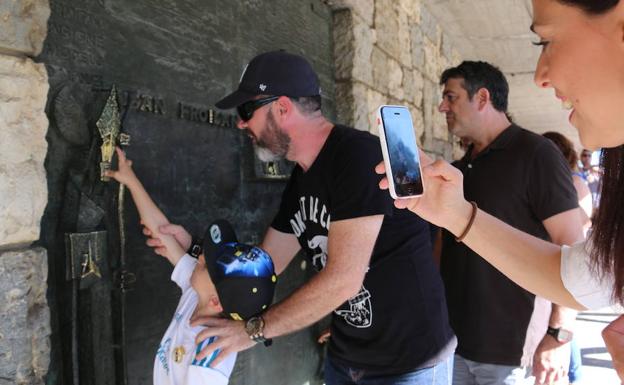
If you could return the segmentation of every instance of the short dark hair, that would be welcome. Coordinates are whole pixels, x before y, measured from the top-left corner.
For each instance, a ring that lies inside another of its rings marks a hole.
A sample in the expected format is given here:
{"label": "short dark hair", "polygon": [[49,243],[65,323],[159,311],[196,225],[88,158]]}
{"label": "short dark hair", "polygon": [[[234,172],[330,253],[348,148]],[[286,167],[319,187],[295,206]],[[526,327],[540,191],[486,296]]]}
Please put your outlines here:
{"label": "short dark hair", "polygon": [[289,97],[297,106],[302,113],[306,114],[310,114],[317,111],[321,110],[322,104],[322,99],[320,95],[313,95],[315,96],[295,97]]}
{"label": "short dark hair", "polygon": [[576,169],[578,160],[578,156],[573,144],[568,138],[561,134],[557,132],[550,131],[543,134],[542,135],[553,142],[557,146],[564,156],[569,166],[572,170]]}
{"label": "short dark hair", "polygon": [[486,62],[480,61],[464,61],[459,66],[446,69],[442,74],[440,80],[440,85],[444,85],[450,79],[463,79],[463,87],[467,92],[471,100],[479,89],[483,88],[487,89],[490,94],[492,104],[497,111],[503,112],[507,112],[508,104],[509,85],[503,73],[496,67]]}
{"label": "short dark hair", "polygon": [[559,0],[559,2],[563,4],[580,8],[584,11],[589,14],[601,14],[615,7],[619,2],[619,0]]}

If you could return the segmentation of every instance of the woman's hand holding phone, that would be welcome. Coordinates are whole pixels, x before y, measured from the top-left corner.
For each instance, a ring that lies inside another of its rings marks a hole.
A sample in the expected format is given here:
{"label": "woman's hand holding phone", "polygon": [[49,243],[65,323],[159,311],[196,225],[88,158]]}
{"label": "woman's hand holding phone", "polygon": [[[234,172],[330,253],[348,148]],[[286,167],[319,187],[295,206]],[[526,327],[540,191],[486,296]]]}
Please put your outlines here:
{"label": "woman's hand holding phone", "polygon": [[[423,184],[428,187],[421,196],[407,199],[396,199],[394,203],[397,208],[408,209],[428,221],[436,225],[447,229],[456,235],[463,231],[470,216],[472,208],[471,204],[464,199],[463,186],[463,176],[461,172],[447,162],[440,160],[434,161],[420,150]],[[386,174],[384,162],[380,162],[374,170],[379,174]],[[388,180],[385,176],[378,185],[382,189],[388,189]]]}

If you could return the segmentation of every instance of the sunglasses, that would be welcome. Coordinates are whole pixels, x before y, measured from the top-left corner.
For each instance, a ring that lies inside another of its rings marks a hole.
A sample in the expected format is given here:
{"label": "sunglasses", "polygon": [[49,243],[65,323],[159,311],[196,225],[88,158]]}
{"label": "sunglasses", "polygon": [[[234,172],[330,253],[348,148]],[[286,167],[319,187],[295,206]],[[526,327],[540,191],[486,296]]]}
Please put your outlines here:
{"label": "sunglasses", "polygon": [[255,111],[261,107],[278,99],[280,96],[272,96],[264,98],[249,101],[237,106],[237,112],[241,120],[245,122],[251,119]]}

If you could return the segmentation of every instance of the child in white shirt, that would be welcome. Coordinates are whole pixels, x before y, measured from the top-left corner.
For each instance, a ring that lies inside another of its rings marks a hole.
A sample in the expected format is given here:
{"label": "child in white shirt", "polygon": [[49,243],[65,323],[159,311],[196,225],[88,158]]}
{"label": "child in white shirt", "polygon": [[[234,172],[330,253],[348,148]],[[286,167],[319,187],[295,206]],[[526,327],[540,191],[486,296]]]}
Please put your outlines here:
{"label": "child in white shirt", "polygon": [[223,315],[239,320],[244,320],[261,312],[269,306],[272,300],[276,279],[273,263],[269,255],[260,248],[238,243],[233,229],[226,221],[220,220],[208,226],[203,243],[203,253],[196,259],[187,254],[172,236],[158,233],[159,226],[170,223],[150,197],[132,170],[130,161],[121,150],[117,149],[119,167],[117,171],[108,171],[107,175],[126,185],[130,191],[143,223],[155,236],[159,237],[168,250],[167,259],[175,266],[171,278],[182,290],[182,295],[173,318],[157,350],[153,375],[155,385],[188,385],[192,384],[227,385],[237,354],[231,354],[215,367],[209,366],[219,350],[200,361],[194,358],[205,346],[214,341],[214,336],[196,344],[195,339],[203,326],[190,327],[190,320],[198,317]]}

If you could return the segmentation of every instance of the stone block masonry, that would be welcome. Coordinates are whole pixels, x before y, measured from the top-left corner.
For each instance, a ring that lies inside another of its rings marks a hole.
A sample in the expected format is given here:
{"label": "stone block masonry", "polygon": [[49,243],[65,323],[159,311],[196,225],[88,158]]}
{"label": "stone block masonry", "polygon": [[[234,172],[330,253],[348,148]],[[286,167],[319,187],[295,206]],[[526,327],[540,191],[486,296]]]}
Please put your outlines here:
{"label": "stone block masonry", "polygon": [[46,251],[40,247],[20,250],[0,252],[0,384],[35,384],[42,383],[42,378],[48,369],[50,345],[49,341],[50,329],[50,317],[46,300],[47,262]]}
{"label": "stone block masonry", "polygon": [[337,91],[336,96],[338,121],[377,134],[375,112],[380,104],[398,104],[408,106],[411,112],[419,143],[426,152],[440,158],[452,159],[454,146],[446,127],[444,116],[437,111],[441,96],[438,84],[442,71],[450,66],[460,64],[460,55],[438,22],[419,0],[392,1],[388,0],[342,0],[330,2],[334,8],[334,51]]}
{"label": "stone block masonry", "polygon": [[0,141],[2,148],[0,152],[0,228],[0,245],[15,244],[31,242],[39,238],[40,222],[47,199],[46,179],[43,164],[47,148],[45,137],[48,121],[44,112],[48,88],[47,76],[43,64],[37,64],[27,57],[4,56],[0,55]]}
{"label": "stone block masonry", "polygon": [[48,270],[47,254],[45,249],[30,246],[39,236],[41,219],[47,200],[47,184],[43,165],[47,147],[45,135],[49,124],[44,111],[48,90],[48,79],[44,65],[35,63],[32,58],[41,51],[47,30],[47,22],[50,12],[48,0],[7,0],[0,2],[0,219],[0,311],[0,384],[41,384],[49,366],[50,348],[50,315],[46,297]]}

